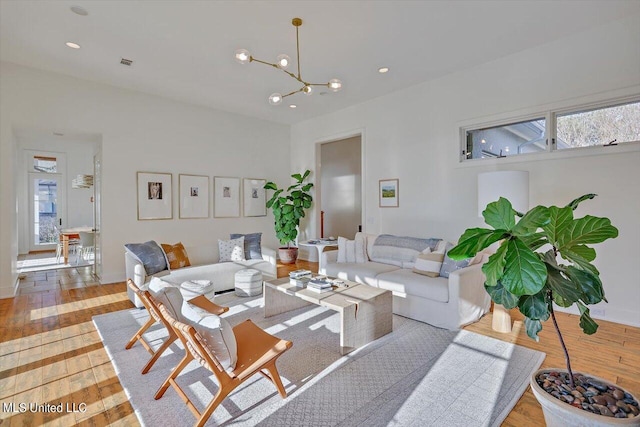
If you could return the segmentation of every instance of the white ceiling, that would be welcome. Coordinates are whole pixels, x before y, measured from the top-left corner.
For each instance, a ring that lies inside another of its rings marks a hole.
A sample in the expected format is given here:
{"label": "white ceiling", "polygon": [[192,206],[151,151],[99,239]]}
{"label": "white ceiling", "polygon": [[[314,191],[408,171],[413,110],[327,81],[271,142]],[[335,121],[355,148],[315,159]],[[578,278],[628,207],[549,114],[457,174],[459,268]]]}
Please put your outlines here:
{"label": "white ceiling", "polygon": [[[0,60],[7,61],[178,100],[282,123],[294,123],[354,105],[376,97],[585,30],[590,27],[640,12],[640,0],[563,1],[318,1],[172,1],[0,0]],[[232,59],[235,49],[246,48],[258,59],[273,62],[279,53],[288,53],[295,61],[295,30],[291,23],[292,17],[301,17],[304,22],[300,30],[302,76],[309,81],[322,83],[334,77],[342,79],[344,89],[337,93],[291,96],[279,106],[270,106],[266,100],[272,92],[286,93],[299,88],[298,83],[280,71],[257,63],[241,65]],[[82,6],[90,15],[83,17],[69,11],[72,5]],[[83,48],[76,50],[65,47],[67,40],[79,43]],[[120,58],[132,59],[134,64],[131,68],[120,65]],[[383,65],[392,70],[384,76],[376,71]],[[299,105],[295,111],[287,107],[290,102]]]}

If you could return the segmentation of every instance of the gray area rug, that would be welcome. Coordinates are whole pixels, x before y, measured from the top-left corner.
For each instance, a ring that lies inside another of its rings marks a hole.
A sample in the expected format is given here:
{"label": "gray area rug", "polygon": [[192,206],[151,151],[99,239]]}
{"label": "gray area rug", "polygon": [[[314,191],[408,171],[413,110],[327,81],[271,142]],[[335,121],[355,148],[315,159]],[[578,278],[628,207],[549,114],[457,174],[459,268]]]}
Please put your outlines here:
{"label": "gray area rug", "polygon": [[[447,331],[394,314],[392,333],[345,356],[339,353],[339,314],[321,307],[311,306],[264,319],[261,298],[240,298],[230,293],[216,297],[216,303],[232,307],[225,316],[233,326],[249,318],[270,333],[293,342],[294,346],[279,359],[278,366],[288,397],[283,400],[269,381],[260,375],[255,375],[232,393],[214,412],[207,425],[262,426],[466,426],[492,426],[501,424],[526,389],[530,376],[545,359],[543,353],[466,331]],[[139,373],[150,356],[138,342],[130,351],[123,347],[148,317],[146,310],[132,309],[97,316],[93,319],[120,380],[141,423],[147,426],[192,425],[194,417],[172,387],[159,401],[152,398],[155,392],[184,354],[180,343],[172,345],[145,376]],[[202,410],[218,389],[212,374],[193,361],[176,380]],[[148,341],[158,345],[166,335],[165,329],[156,324],[146,335]]]}

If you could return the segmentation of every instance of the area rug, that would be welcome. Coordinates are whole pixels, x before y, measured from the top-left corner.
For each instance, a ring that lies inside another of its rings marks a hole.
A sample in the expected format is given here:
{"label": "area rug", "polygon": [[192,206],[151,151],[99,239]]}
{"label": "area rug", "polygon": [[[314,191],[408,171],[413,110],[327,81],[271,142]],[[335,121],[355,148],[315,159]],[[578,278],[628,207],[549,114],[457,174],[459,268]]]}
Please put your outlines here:
{"label": "area rug", "polygon": [[[270,333],[293,342],[294,346],[279,359],[278,367],[289,397],[282,399],[269,381],[257,374],[233,392],[214,412],[207,425],[262,426],[443,426],[499,426],[526,389],[530,375],[539,367],[545,357],[543,353],[466,331],[448,331],[396,315],[393,319],[393,332],[345,356],[339,353],[339,314],[321,307],[311,306],[268,318],[263,317],[262,298],[240,298],[230,293],[216,297],[216,303],[232,307],[225,316],[233,326],[249,318]],[[141,423],[147,426],[190,425],[195,418],[171,387],[159,401],[152,396],[183,355],[182,345],[175,343],[144,376],[139,373],[150,356],[138,342],[130,351],[123,347],[148,317],[146,310],[132,309],[97,316],[93,319],[123,387]],[[217,388],[213,375],[193,361],[178,378],[178,382],[201,410],[210,401]],[[157,346],[166,335],[165,329],[156,324],[145,337]]]}

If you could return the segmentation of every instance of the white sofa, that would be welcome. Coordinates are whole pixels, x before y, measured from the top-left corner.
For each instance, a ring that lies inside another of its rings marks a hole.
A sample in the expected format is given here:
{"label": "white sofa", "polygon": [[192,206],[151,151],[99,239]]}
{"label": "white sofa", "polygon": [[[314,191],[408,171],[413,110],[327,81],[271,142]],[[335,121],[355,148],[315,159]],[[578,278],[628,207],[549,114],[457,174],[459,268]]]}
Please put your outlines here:
{"label": "white sofa", "polygon": [[[218,246],[218,244],[189,247],[185,247],[191,266],[173,270],[166,270],[148,276],[142,263],[131,254],[125,250],[125,258],[126,276],[134,281],[139,288],[146,289],[152,277],[158,277],[165,281],[178,286],[189,280],[210,280],[214,286],[213,292],[217,292],[234,289],[235,284],[234,279],[236,272],[242,269],[249,268],[260,270],[265,280],[275,279],[277,275],[276,253],[273,249],[262,246],[261,250],[263,259],[251,259],[244,261],[218,263]],[[134,292],[128,288],[128,296],[137,307],[143,307],[142,303]],[[207,295],[211,299],[214,295]]]}
{"label": "white sofa", "polygon": [[393,313],[450,330],[456,330],[467,324],[477,321],[490,309],[490,297],[484,288],[485,277],[481,269],[483,263],[487,261],[489,255],[484,255],[481,262],[452,272],[448,277],[431,277],[415,273],[409,268],[404,268],[379,262],[374,262],[367,258],[366,262],[359,263],[349,262],[338,263],[338,250],[323,252],[318,273],[392,291],[393,297]]}

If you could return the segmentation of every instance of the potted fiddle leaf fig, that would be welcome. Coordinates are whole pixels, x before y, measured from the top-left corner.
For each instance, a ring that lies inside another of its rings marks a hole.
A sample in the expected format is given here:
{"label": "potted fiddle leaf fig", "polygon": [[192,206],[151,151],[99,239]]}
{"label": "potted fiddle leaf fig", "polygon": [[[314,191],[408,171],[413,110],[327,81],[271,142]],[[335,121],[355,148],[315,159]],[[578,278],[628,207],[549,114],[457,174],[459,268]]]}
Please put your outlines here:
{"label": "potted fiddle leaf fig", "polygon": [[545,321],[551,319],[565,357],[566,369],[539,370],[531,378],[531,387],[542,407],[547,425],[640,425],[637,399],[617,386],[599,378],[573,372],[568,352],[556,320],[554,304],[563,307],[577,306],[580,314],[579,325],[585,334],[594,334],[599,326],[591,317],[588,305],[606,301],[598,270],[592,263],[596,256],[595,250],[589,246],[618,236],[618,232],[609,219],[589,215],[574,219],[574,211],[581,202],[594,198],[596,194],[586,194],[563,207],[551,206],[537,206],[523,214],[515,211],[509,201],[504,198],[489,204],[483,214],[485,221],[491,228],[469,228],[460,237],[458,245],[447,252],[450,258],[457,260],[471,257],[495,243],[500,242],[496,251],[481,268],[486,277],[485,288],[495,303],[503,305],[507,309],[517,308],[523,315],[527,334],[536,341]]}
{"label": "potted fiddle leaf fig", "polygon": [[313,199],[309,192],[313,185],[313,183],[304,182],[310,174],[310,170],[307,170],[302,174],[297,173],[290,176],[296,181],[286,189],[278,187],[275,183],[270,181],[265,184],[264,188],[268,190],[275,190],[272,196],[266,203],[266,207],[273,210],[276,236],[284,247],[279,248],[279,256],[282,263],[287,264],[295,263],[297,258],[298,248],[290,245],[296,239],[301,218],[305,217],[305,210],[310,208]]}

